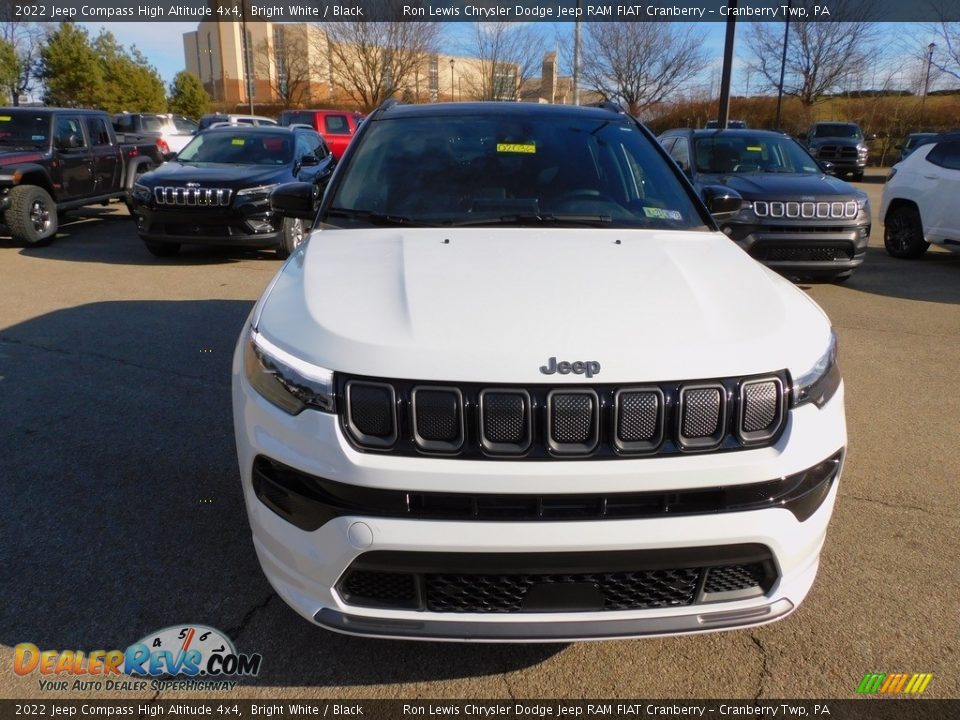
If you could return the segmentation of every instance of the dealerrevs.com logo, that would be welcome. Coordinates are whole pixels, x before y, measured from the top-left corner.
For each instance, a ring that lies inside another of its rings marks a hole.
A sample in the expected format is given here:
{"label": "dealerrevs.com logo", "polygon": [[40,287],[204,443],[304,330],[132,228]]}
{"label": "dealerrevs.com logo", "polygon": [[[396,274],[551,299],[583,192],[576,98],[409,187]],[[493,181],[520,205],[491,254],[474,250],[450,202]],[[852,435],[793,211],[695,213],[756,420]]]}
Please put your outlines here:
{"label": "dealerrevs.com logo", "polygon": [[202,690],[233,689],[239,676],[254,677],[260,672],[261,654],[243,654],[237,652],[231,639],[217,629],[201,625],[182,625],[168,627],[150,634],[123,650],[43,650],[31,643],[19,643],[14,650],[14,672],[22,677],[38,673],[40,690],[59,691],[73,690],[108,691],[158,689]]}

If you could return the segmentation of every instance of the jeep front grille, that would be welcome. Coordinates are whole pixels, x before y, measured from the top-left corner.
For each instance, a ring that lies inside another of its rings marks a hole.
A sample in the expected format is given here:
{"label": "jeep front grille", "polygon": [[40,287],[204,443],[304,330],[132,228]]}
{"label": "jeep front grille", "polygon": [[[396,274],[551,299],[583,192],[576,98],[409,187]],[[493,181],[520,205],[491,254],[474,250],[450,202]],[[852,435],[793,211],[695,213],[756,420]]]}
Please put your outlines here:
{"label": "jeep front grille", "polygon": [[819,219],[855,219],[859,212],[859,204],[853,200],[848,201],[815,202],[783,201],[753,201],[752,205],[754,213],[760,218]]}
{"label": "jeep front grille", "polygon": [[162,187],[154,187],[154,198],[157,204],[173,206],[229,206],[233,190],[225,188]]}
{"label": "jeep front grille", "polygon": [[342,426],[349,440],[361,451],[384,451],[404,455],[443,455],[460,458],[526,459],[603,458],[716,450],[732,450],[774,442],[782,430],[786,416],[788,386],[784,372],[755,377],[722,379],[706,382],[682,382],[635,386],[630,385],[491,387],[475,384],[440,384],[337,376]]}

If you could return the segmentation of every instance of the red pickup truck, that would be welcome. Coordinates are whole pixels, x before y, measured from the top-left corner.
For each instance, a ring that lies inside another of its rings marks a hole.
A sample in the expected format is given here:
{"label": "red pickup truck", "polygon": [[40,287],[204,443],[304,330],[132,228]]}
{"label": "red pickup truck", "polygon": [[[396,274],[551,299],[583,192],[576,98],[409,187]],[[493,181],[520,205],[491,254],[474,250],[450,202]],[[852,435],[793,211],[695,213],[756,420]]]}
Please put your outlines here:
{"label": "red pickup truck", "polygon": [[0,212],[13,240],[27,246],[40,246],[52,242],[58,229],[58,213],[64,210],[95,204],[105,204],[114,199],[126,200],[136,177],[160,165],[163,161],[155,143],[119,143],[112,128],[110,116],[105,112],[93,110],[50,108],[0,108]]}
{"label": "red pickup truck", "polygon": [[361,113],[341,110],[319,109],[321,110],[287,110],[282,112],[279,120],[281,125],[287,126],[297,124],[305,124],[316,130],[323,138],[336,159],[340,159],[356,132],[364,117]]}

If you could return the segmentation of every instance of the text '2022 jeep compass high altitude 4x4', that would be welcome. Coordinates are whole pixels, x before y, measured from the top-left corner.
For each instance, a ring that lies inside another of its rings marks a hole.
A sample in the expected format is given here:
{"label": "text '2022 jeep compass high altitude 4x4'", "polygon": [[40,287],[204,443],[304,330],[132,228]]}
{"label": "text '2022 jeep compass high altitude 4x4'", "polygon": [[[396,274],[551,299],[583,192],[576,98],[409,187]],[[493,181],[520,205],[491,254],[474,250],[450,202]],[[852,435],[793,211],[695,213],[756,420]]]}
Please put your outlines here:
{"label": "text '2022 jeep compass high altitude 4x4'", "polygon": [[[413,106],[386,105],[365,121],[321,201],[311,239],[292,254],[254,307],[236,348],[233,384],[235,428],[244,495],[260,564],[274,588],[299,614],[331,630],[370,636],[467,640],[550,641],[699,632],[755,625],[785,617],[803,600],[814,580],[844,458],[846,431],[834,333],[825,314],[796,287],[753,260],[718,230],[710,214],[737,213],[741,200],[727,188],[705,188],[706,207],[648,130],[616,109],[462,103]],[[292,183],[273,191],[273,208],[290,215],[314,217],[311,187]]]}

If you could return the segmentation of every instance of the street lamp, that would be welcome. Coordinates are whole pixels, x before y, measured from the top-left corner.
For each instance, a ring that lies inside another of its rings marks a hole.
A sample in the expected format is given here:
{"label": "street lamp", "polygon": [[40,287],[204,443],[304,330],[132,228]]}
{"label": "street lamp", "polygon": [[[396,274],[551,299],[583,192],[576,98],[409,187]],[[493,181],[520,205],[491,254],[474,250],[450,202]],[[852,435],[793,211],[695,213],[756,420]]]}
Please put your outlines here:
{"label": "street lamp", "polygon": [[450,66],[451,78],[451,101],[454,101],[455,97],[454,76],[454,67],[455,61],[453,57],[449,61]]}
{"label": "street lamp", "polygon": [[929,88],[930,77],[933,53],[936,47],[935,43],[931,42],[927,47],[927,65],[922,97],[921,102],[921,106],[920,117],[922,123],[923,121],[925,103]]}

